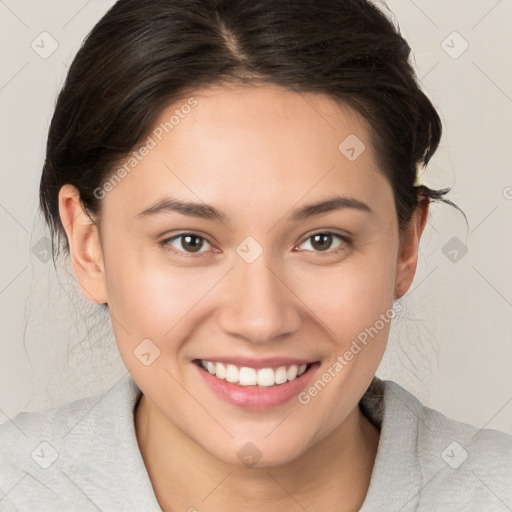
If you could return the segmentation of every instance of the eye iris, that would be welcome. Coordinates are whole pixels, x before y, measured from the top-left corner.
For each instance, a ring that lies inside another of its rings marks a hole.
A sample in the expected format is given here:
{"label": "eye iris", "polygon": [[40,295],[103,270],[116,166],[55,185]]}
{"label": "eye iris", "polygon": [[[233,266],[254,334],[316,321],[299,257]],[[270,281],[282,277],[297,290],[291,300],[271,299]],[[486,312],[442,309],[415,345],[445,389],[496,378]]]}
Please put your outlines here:
{"label": "eye iris", "polygon": [[[329,248],[332,242],[332,235],[330,234],[324,234],[320,233],[322,234],[317,234],[312,236],[312,247],[313,247],[317,250],[321,251],[325,250]],[[318,242],[318,239],[322,240],[320,241],[322,242]]]}
{"label": "eye iris", "polygon": [[[183,248],[190,252],[197,252],[201,249],[203,241],[204,240],[200,237],[193,235],[188,235],[186,236],[182,236],[182,244]],[[191,240],[195,240],[195,243],[190,241]]]}

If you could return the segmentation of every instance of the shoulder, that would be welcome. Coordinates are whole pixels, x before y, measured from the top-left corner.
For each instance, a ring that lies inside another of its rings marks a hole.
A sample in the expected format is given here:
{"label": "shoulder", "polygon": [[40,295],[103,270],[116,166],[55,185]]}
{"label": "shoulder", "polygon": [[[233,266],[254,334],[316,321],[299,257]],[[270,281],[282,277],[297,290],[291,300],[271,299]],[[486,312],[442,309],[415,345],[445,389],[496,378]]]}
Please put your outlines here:
{"label": "shoulder", "polygon": [[[0,488],[3,494],[0,498],[0,511],[29,510],[47,511],[64,510],[74,511],[121,510],[140,510],[144,501],[151,504],[150,483],[137,444],[133,419],[133,407],[141,393],[129,375],[125,375],[111,388],[100,395],[80,399],[49,411],[41,412],[21,412],[0,426]],[[138,482],[140,490],[134,493]],[[159,510],[150,506],[146,510]],[[122,471],[125,476],[119,478]]]}
{"label": "shoulder", "polygon": [[508,470],[512,469],[512,436],[503,432],[487,428],[481,428],[449,418],[441,412],[423,405],[416,397],[396,383],[391,381],[384,381],[387,392],[393,395],[391,402],[394,413],[403,414],[405,409],[417,418],[416,429],[418,451],[424,455],[420,460],[428,465],[440,458],[449,467],[453,469],[464,466],[468,469],[472,468],[481,472],[489,472],[494,474],[497,468]]}
{"label": "shoulder", "polygon": [[[63,452],[62,447],[68,434],[93,405],[95,398],[85,398],[45,412],[21,412],[0,426],[0,487],[5,494],[1,502],[0,510],[24,510],[24,507],[32,506],[34,510],[52,510],[64,505],[59,494],[63,487],[62,474],[57,475],[56,468],[62,469],[61,465]],[[72,495],[72,487],[66,490]]]}
{"label": "shoulder", "polygon": [[512,508],[512,436],[496,430],[487,428],[478,428],[472,425],[452,419],[438,411],[419,404],[417,450],[422,469],[428,480],[425,489],[419,493],[425,504],[438,507],[456,503],[465,510],[506,510]]}
{"label": "shoulder", "polygon": [[466,511],[479,510],[494,511],[512,509],[512,436],[496,430],[476,427],[466,423],[454,420],[434,409],[425,406],[413,395],[398,384],[391,381],[383,381],[384,407],[383,416],[386,436],[395,443],[405,443],[409,448],[409,453],[402,453],[403,461],[413,474],[416,480],[416,496],[412,499],[424,510],[462,510]]}

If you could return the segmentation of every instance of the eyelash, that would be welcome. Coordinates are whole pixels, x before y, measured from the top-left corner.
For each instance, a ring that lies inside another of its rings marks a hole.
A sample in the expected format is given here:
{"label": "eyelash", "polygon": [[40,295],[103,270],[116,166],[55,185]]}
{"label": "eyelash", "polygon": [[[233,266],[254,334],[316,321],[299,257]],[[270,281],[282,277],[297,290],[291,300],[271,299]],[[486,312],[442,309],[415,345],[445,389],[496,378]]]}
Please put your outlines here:
{"label": "eyelash", "polygon": [[[175,248],[168,244],[172,241],[187,236],[192,236],[205,241],[211,245],[214,244],[205,237],[196,233],[190,232],[183,232],[163,240],[158,244],[166,250],[170,252],[186,258],[190,257],[194,258],[199,257],[206,251],[202,251],[198,253],[189,253],[175,249]],[[317,235],[332,235],[344,243],[337,249],[329,251],[311,251],[320,256],[331,255],[344,250],[344,245],[351,245],[351,239],[338,233],[329,231],[320,231],[310,235],[302,240],[298,245],[302,245],[303,243]]]}

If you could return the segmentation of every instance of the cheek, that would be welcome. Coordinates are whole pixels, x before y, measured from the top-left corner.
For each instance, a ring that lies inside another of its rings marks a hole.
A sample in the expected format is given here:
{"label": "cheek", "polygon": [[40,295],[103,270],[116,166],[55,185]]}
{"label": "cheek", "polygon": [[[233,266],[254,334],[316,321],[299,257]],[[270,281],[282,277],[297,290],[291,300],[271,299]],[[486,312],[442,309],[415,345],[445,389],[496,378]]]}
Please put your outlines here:
{"label": "cheek", "polygon": [[396,267],[396,256],[393,245],[387,245],[377,248],[375,247],[365,255],[352,255],[337,266],[304,269],[294,276],[294,291],[303,301],[315,317],[324,324],[330,333],[335,335],[340,345],[344,346],[366,328],[371,326],[379,319],[381,314],[385,314],[392,307]]}
{"label": "cheek", "polygon": [[161,352],[175,352],[180,348],[174,343],[168,341],[176,338],[176,333],[181,331],[185,324],[189,325],[189,318],[194,317],[201,308],[197,307],[219,279],[219,274],[205,267],[199,268],[173,266],[167,262],[164,255],[139,251],[123,250],[118,246],[106,269],[109,306],[114,332],[122,356],[129,369],[133,365],[132,356],[133,352],[142,341],[148,339],[153,341]]}
{"label": "cheek", "polygon": [[320,321],[328,328],[327,333],[330,337],[324,351],[329,356],[316,380],[299,395],[299,402],[306,407],[312,417],[324,417],[326,408],[330,412],[319,430],[326,434],[343,421],[346,413],[354,407],[353,397],[362,396],[381,362],[385,350],[391,324],[396,313],[393,302],[394,279],[396,268],[396,256],[392,245],[386,245],[365,257],[355,259],[327,272],[302,276],[298,293]]}

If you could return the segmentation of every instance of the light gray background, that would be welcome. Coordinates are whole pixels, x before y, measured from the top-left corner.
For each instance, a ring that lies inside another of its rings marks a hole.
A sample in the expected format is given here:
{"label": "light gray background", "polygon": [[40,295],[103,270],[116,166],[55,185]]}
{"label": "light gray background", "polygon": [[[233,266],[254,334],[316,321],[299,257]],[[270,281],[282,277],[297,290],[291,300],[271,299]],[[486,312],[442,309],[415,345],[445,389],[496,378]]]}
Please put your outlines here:
{"label": "light gray background", "polygon": [[[392,0],[388,3],[413,51],[416,70],[425,90],[442,115],[444,130],[441,146],[422,179],[429,187],[454,187],[450,197],[466,212],[470,225],[468,231],[461,215],[448,206],[434,206],[420,248],[420,259],[416,279],[405,301],[406,308],[393,326],[387,351],[377,375],[401,383],[425,404],[455,419],[512,433],[512,177],[511,166],[512,84],[511,37],[512,2],[508,0],[453,1],[439,0]],[[127,372],[117,353],[108,317],[98,314],[96,306],[86,303],[78,291],[69,268],[61,267],[57,280],[51,261],[45,261],[44,247],[45,227],[37,215],[39,182],[48,128],[54,103],[68,67],[86,34],[114,2],[98,0],[0,0],[0,84],[2,179],[0,194],[0,223],[2,231],[0,283],[1,338],[0,343],[0,424],[21,410],[47,409],[78,398],[93,395],[111,387]],[[51,39],[41,32],[48,32],[59,47],[44,59],[31,47],[32,43],[41,52],[51,50]],[[445,246],[454,236],[460,248]],[[469,249],[463,256],[462,243]]]}

